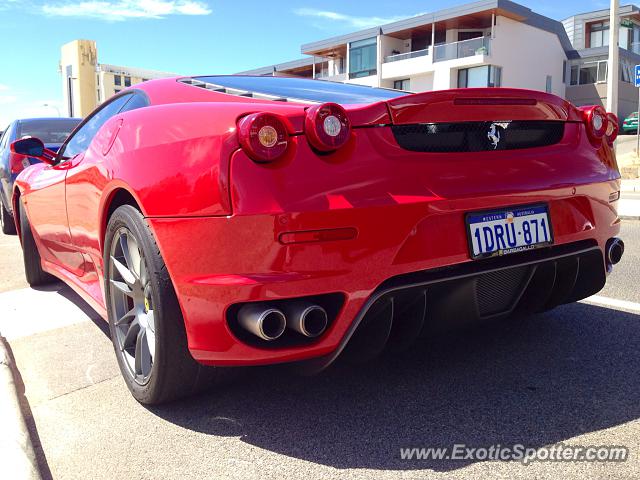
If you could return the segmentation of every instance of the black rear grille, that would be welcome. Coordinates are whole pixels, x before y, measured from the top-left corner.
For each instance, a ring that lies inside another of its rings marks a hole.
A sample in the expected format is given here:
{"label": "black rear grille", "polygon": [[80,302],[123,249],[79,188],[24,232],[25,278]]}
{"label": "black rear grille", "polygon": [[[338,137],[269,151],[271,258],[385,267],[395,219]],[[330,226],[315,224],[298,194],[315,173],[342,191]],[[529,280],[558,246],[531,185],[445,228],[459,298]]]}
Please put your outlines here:
{"label": "black rear grille", "polygon": [[524,149],[552,145],[560,142],[564,134],[564,122],[558,121],[505,121],[503,122],[470,122],[397,125],[391,127],[396,140],[401,147],[407,150],[419,152],[443,153],[450,152],[469,152]]}
{"label": "black rear grille", "polygon": [[510,310],[517,299],[525,283],[529,281],[531,270],[531,266],[526,266],[489,272],[479,276],[476,285],[476,295],[480,317],[485,317],[501,313]]}

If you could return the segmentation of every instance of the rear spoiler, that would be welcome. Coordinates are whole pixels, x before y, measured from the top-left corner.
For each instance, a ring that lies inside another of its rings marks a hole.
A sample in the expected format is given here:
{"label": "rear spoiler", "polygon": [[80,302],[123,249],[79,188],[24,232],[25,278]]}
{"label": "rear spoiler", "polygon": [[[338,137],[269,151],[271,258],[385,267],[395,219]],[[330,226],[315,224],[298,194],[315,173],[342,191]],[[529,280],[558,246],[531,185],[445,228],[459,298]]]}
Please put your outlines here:
{"label": "rear spoiler", "polygon": [[538,91],[503,88],[468,88],[411,94],[385,101],[389,111],[391,123],[396,125],[422,123],[432,123],[482,121],[547,120],[581,122],[583,118],[580,111],[569,102],[557,96]]}

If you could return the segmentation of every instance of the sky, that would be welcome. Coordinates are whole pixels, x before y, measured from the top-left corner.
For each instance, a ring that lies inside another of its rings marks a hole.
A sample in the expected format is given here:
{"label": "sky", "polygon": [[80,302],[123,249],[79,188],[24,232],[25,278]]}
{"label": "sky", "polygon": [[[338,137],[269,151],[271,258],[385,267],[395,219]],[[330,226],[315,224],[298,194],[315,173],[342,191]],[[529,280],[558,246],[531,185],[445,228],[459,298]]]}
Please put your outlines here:
{"label": "sky", "polygon": [[[292,0],[139,0],[0,0],[0,130],[15,118],[35,116],[56,116],[62,110],[62,83],[58,68],[61,45],[75,39],[89,39],[97,41],[98,61],[102,63],[165,71],[183,75],[231,73],[301,58],[299,45],[408,17],[466,3],[473,0],[404,0],[400,2],[385,0],[348,1],[342,0]],[[607,0],[519,0],[518,2],[541,14],[560,20],[577,13],[609,7]]]}

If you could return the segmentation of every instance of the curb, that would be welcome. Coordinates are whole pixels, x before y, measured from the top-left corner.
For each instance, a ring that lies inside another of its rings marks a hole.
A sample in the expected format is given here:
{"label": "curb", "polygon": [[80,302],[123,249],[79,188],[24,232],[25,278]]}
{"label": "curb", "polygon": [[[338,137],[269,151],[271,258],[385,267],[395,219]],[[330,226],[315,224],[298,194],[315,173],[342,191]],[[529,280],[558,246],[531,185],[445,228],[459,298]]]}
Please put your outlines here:
{"label": "curb", "polygon": [[621,215],[620,215],[619,218],[622,220],[633,220],[635,221],[640,220],[640,216]]}
{"label": "curb", "polygon": [[20,405],[20,397],[13,373],[15,366],[9,353],[8,346],[5,338],[0,335],[0,417],[2,421],[2,428],[0,432],[0,463],[3,475],[7,475],[7,478],[20,479],[41,480],[36,458],[31,439]]}

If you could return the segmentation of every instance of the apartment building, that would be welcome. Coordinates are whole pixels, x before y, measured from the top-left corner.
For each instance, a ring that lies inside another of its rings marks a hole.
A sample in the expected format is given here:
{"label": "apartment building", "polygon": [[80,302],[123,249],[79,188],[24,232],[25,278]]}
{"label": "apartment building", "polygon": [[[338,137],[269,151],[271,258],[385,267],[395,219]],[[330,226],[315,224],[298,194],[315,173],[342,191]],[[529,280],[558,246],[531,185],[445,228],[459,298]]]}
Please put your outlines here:
{"label": "apartment building", "polygon": [[434,12],[344,35],[302,45],[301,52],[308,57],[299,60],[252,70],[240,73],[264,75],[292,75],[414,91],[427,91],[453,88],[498,86],[536,89],[564,96],[565,87],[567,52],[574,50],[562,23],[535,13],[531,9],[507,0],[483,0]]}
{"label": "apartment building", "polygon": [[[508,0],[482,0],[302,45],[303,58],[238,73],[258,75],[295,76],[391,88],[416,92],[471,87],[513,87],[546,91],[566,98],[577,105],[606,104],[607,63],[609,38],[609,10],[602,10],[579,14],[560,21],[543,16],[524,6]],[[84,116],[103,101],[121,89],[148,79],[172,76],[171,73],[103,64],[98,63],[96,43],[90,40],[75,40],[62,47],[60,67],[65,105],[69,115]],[[640,64],[640,9],[632,4],[620,8],[619,116],[624,117],[637,109],[638,91],[633,85],[633,67]]]}
{"label": "apartment building", "polygon": [[[575,15],[562,21],[574,49],[570,54],[569,71],[567,78],[566,98],[578,105],[583,105],[599,103],[606,104],[607,84],[607,65],[609,41],[609,9]],[[618,116],[624,117],[638,109],[638,90],[634,85],[634,65],[640,65],[640,9],[633,5],[620,6],[619,52],[618,93]]]}
{"label": "apartment building", "polygon": [[61,46],[61,56],[59,68],[62,78],[63,99],[67,116],[84,117],[98,105],[122,89],[150,79],[167,77],[177,75],[172,73],[104,64],[98,62],[96,42],[91,40],[75,40]]}

